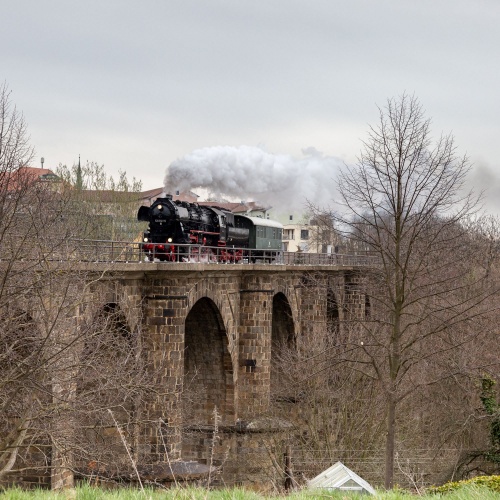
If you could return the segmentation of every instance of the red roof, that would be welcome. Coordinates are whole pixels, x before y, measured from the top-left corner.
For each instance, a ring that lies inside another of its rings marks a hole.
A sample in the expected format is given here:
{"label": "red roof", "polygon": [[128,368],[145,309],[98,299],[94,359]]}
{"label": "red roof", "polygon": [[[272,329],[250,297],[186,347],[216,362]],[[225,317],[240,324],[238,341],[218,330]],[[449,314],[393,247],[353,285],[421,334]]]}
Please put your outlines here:
{"label": "red roof", "polygon": [[[145,203],[151,204],[156,198],[165,196],[165,189],[162,187],[140,193],[140,199]],[[196,203],[198,199],[198,195],[190,191],[186,192],[181,192],[178,194],[172,194],[172,199],[192,203]]]}
{"label": "red roof", "polygon": [[16,170],[6,174],[7,176],[8,191],[13,191],[30,185],[36,182],[60,182],[61,180],[52,170],[43,168],[25,167],[20,167]]}

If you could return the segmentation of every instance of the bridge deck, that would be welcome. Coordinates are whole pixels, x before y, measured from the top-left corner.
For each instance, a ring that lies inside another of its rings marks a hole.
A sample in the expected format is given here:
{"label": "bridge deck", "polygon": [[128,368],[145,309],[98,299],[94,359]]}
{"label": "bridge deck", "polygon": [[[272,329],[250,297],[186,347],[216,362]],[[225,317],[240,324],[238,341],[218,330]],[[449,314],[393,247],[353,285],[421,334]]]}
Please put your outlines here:
{"label": "bridge deck", "polygon": [[[273,250],[267,251],[248,249],[208,247],[197,245],[176,245],[176,254],[172,254],[173,261],[161,261],[154,255],[149,257],[144,253],[140,242],[107,241],[99,240],[69,240],[63,245],[59,245],[49,253],[49,257],[45,256],[44,260],[51,260],[61,262],[115,263],[169,266],[188,266],[191,270],[193,265],[205,265],[210,267],[222,265],[253,266],[272,266],[277,268],[283,266],[291,266],[298,267],[305,266],[352,267],[376,267],[377,257],[367,251],[346,254],[330,253],[314,253],[277,251]],[[39,256],[36,248],[33,257],[27,253],[23,256],[25,260],[37,260]],[[231,252],[241,252],[235,264]],[[9,260],[8,255],[0,255],[0,260]],[[154,258],[151,263],[148,258]]]}

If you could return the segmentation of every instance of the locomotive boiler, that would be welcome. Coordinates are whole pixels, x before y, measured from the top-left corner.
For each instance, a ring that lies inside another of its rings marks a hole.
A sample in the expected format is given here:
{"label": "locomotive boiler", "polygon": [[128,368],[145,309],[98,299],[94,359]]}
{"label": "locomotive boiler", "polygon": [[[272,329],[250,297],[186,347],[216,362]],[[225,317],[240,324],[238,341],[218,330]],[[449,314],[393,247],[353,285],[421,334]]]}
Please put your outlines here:
{"label": "locomotive boiler", "polygon": [[138,220],[148,222],[148,228],[143,237],[142,247],[149,260],[178,261],[200,260],[200,253],[209,260],[238,262],[247,254],[254,260],[270,256],[272,252],[280,251],[282,247],[282,224],[261,218],[235,214],[218,206],[202,206],[196,203],[190,203],[172,199],[171,194],[165,197],[157,198],[152,205],[139,207]]}

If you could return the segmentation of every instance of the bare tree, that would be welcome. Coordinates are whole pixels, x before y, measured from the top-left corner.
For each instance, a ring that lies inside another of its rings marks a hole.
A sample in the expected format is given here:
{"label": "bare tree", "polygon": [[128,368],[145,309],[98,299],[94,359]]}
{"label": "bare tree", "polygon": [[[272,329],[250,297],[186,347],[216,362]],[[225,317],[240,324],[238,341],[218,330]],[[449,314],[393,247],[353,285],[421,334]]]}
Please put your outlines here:
{"label": "bare tree", "polygon": [[284,344],[273,345],[273,374],[270,413],[276,419],[286,419],[287,426],[285,436],[277,434],[275,447],[289,445],[293,451],[293,463],[298,482],[314,477],[339,459],[348,464],[356,462],[358,473],[375,479],[373,468],[365,465],[377,463],[374,458],[383,440],[383,431],[379,416],[384,411],[383,398],[375,382],[364,374],[343,364],[346,351],[345,346],[340,340],[340,334],[333,325],[327,332],[318,333],[308,340],[307,349]]}
{"label": "bare tree", "polygon": [[63,179],[64,181],[78,189],[94,191],[103,191],[134,192],[140,192],[142,188],[142,181],[138,180],[134,177],[130,180],[125,171],[119,171],[118,179],[107,173],[104,166],[94,161],[87,161],[82,168],[79,160],[78,164],[73,165],[71,168],[65,165],[60,164],[56,170],[57,175]]}
{"label": "bare tree", "polygon": [[75,202],[74,191],[62,183],[42,182],[35,169],[25,168],[33,158],[25,121],[10,101],[10,94],[5,84],[0,90],[0,453],[0,482],[19,475],[36,478],[61,469],[94,474],[104,471],[109,474],[129,467],[117,458],[123,454],[118,433],[107,410],[112,410],[118,422],[126,431],[137,458],[142,453],[138,438],[146,417],[140,412],[148,397],[154,397],[149,373],[142,355],[139,326],[129,326],[118,304],[109,302],[106,288],[100,289],[100,275],[68,264],[67,259],[78,254],[79,243],[75,238],[88,234],[88,227],[95,223],[94,213],[86,205]]}
{"label": "bare tree", "polygon": [[486,299],[495,291],[495,287],[478,265],[468,229],[471,216],[477,211],[477,200],[470,194],[462,194],[469,165],[467,157],[458,157],[452,135],[442,136],[433,144],[430,128],[430,120],[425,118],[421,105],[415,97],[404,95],[397,99],[390,99],[380,113],[379,124],[371,129],[356,165],[346,167],[339,178],[339,195],[345,213],[336,215],[337,227],[342,228],[347,236],[353,236],[378,256],[380,266],[366,279],[365,289],[370,310],[369,321],[358,322],[358,332],[351,340],[357,351],[349,360],[357,369],[378,382],[384,393],[386,404],[385,484],[388,489],[393,485],[396,449],[398,411],[402,402],[421,387],[430,386],[464,371],[464,366],[453,366],[451,354],[470,345],[478,333],[471,320],[489,311]]}
{"label": "bare tree", "polygon": [[77,213],[86,210],[89,222],[87,234],[90,238],[104,240],[112,239],[117,240],[132,241],[142,234],[144,223],[137,221],[137,209],[140,204],[139,197],[143,183],[135,178],[129,179],[125,171],[119,171],[118,179],[107,173],[103,165],[88,161],[82,167],[79,160],[78,165],[74,165],[70,168],[60,164],[56,171],[57,175],[61,178],[69,189]]}

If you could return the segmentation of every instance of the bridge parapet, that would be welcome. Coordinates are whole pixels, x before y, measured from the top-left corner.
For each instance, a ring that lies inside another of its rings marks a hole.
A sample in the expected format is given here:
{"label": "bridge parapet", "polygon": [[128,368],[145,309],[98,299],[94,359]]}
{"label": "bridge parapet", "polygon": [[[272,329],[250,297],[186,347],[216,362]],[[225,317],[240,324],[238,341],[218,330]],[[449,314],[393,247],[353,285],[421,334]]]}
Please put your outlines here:
{"label": "bridge parapet", "polygon": [[[241,250],[244,256],[236,262],[240,265],[252,265],[256,263],[264,263],[270,265],[308,266],[321,265],[370,267],[376,267],[379,259],[369,252],[359,252],[346,254],[332,253],[316,253],[273,251],[267,251],[248,249],[209,247],[198,245],[178,245],[171,257],[173,261],[163,261],[164,264],[176,265],[180,263],[197,263],[218,264],[232,261],[226,256],[227,250]],[[142,250],[142,244],[138,242],[130,242],[106,240],[69,240],[66,245],[58,247],[51,258],[56,261],[85,262],[110,262],[136,263],[148,260]]]}

